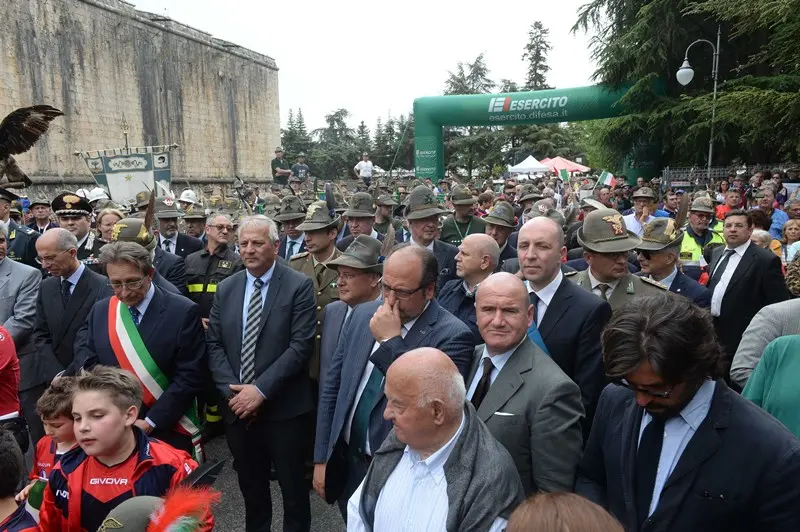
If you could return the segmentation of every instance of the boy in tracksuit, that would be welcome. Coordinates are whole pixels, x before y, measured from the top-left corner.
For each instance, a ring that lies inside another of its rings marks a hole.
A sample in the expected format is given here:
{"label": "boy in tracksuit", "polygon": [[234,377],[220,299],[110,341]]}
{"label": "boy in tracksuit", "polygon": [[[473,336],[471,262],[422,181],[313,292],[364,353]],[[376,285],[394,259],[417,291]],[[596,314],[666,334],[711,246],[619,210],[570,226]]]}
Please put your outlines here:
{"label": "boy in tracksuit", "polygon": [[8,430],[0,429],[0,532],[28,532],[37,530],[36,520],[27,512],[24,503],[19,504],[15,501],[14,497],[18,488],[18,483],[24,473],[24,463],[22,453],[14,436]]}
{"label": "boy in tracksuit", "polygon": [[[79,446],[64,455],[51,473],[40,512],[40,528],[45,531],[81,532],[97,530],[110,510],[133,496],[146,495],[162,497],[197,467],[197,463],[186,453],[148,436],[135,426],[142,400],[142,388],[134,375],[117,368],[97,366],[91,371],[77,378],[74,387],[72,411],[75,433]],[[203,530],[212,530],[213,518],[208,514]]]}

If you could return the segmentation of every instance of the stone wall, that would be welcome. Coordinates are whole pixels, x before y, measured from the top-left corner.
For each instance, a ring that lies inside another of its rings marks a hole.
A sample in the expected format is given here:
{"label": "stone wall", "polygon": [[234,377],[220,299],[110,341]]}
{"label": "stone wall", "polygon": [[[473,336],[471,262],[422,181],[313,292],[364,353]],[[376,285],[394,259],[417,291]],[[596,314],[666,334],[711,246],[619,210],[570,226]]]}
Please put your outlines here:
{"label": "stone wall", "polygon": [[161,16],[139,11],[123,0],[1,0],[0,5],[0,114],[4,116],[16,108],[45,102],[62,110],[66,115],[54,121],[49,132],[29,153],[16,157],[24,170],[38,183],[54,189],[94,182],[84,163],[74,151],[124,147],[122,122],[129,124],[129,146],[177,144],[181,147],[172,153],[174,189],[183,189],[186,183],[230,182],[235,174],[249,181],[262,181],[270,175],[269,164],[274,147],[280,143],[278,70],[274,60]]}

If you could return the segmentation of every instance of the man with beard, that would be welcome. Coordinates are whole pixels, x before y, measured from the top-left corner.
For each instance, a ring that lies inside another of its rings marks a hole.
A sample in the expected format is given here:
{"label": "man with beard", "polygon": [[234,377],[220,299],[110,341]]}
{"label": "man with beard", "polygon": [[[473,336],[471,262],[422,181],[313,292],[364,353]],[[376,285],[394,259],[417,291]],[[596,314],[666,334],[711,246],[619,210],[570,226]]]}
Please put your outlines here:
{"label": "man with beard", "polygon": [[178,232],[178,220],[181,214],[174,198],[166,197],[156,198],[155,205],[155,215],[158,221],[159,234],[158,241],[158,245],[163,251],[177,255],[184,259],[190,254],[203,249],[203,244],[201,240]]}
{"label": "man with beard", "polygon": [[790,432],[767,413],[729,389],[720,377],[722,356],[710,314],[683,297],[664,293],[657,296],[638,298],[616,311],[603,334],[605,374],[615,382],[604,389],[577,477],[576,492],[609,510],[629,531],[740,532],[755,530],[791,531],[800,528],[800,444]]}

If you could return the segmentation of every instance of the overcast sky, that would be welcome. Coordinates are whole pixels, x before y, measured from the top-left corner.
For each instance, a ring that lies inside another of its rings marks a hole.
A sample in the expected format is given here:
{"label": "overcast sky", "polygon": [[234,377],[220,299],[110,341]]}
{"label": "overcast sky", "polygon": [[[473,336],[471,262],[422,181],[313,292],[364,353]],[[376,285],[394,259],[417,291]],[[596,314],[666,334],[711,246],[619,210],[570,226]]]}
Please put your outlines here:
{"label": "overcast sky", "polygon": [[131,0],[139,9],[168,16],[175,20],[274,58],[279,68],[280,106],[283,128],[290,109],[302,108],[308,130],[324,126],[324,115],[338,108],[347,108],[351,114],[350,124],[354,127],[362,120],[372,129],[377,119],[409,113],[416,97],[441,94],[449,70],[454,70],[458,62],[470,62],[483,51],[493,80],[507,78],[523,83],[526,65],[521,58],[530,25],[538,19],[550,30],[549,85],[561,88],[581,86],[589,83],[594,67],[590,59],[587,35],[570,33],[578,8],[589,0],[518,0],[474,2],[443,0],[423,0],[383,1],[347,0],[336,2],[321,0],[264,1],[259,0]]}

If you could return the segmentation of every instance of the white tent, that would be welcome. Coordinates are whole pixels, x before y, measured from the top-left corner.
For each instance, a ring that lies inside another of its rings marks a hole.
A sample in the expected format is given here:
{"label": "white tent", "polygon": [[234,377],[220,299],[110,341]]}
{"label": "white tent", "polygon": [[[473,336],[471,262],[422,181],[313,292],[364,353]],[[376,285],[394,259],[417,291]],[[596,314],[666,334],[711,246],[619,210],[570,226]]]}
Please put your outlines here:
{"label": "white tent", "polygon": [[523,173],[548,172],[550,167],[541,163],[532,156],[528,156],[524,161],[514,166],[509,166],[507,170],[511,173]]}

